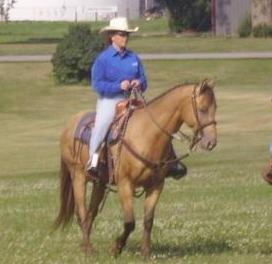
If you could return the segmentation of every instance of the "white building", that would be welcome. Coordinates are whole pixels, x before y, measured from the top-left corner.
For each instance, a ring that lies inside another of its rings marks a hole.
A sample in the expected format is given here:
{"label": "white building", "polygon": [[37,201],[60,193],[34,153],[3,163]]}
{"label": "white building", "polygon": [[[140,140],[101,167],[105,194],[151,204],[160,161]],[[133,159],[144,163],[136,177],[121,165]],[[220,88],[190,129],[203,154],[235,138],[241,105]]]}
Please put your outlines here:
{"label": "white building", "polygon": [[22,21],[26,20],[35,21],[85,21],[104,20],[108,20],[116,16],[125,16],[131,19],[140,17],[140,10],[152,7],[154,0],[45,0],[19,0],[10,11],[9,16],[9,21]]}

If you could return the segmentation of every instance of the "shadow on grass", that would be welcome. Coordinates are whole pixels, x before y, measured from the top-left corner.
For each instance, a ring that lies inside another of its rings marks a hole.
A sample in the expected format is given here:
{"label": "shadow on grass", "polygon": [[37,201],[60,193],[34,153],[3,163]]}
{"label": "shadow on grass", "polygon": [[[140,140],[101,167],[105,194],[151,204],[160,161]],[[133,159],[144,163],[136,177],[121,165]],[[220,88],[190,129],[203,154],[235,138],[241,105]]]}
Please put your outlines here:
{"label": "shadow on grass", "polygon": [[[231,246],[223,239],[219,240],[201,240],[191,241],[188,243],[182,243],[179,245],[167,243],[158,242],[153,244],[151,248],[151,255],[159,259],[170,258],[199,255],[208,255],[225,253],[230,252],[241,254],[253,254],[272,255],[272,249],[269,245],[265,245],[262,247],[252,247],[248,246],[247,248],[235,248]],[[132,241],[125,249],[128,253],[139,255],[140,253],[140,249],[139,245]]]}
{"label": "shadow on grass", "polygon": [[[196,241],[191,241],[190,243],[178,245],[173,245],[169,243],[153,243],[151,250],[151,254],[156,256],[159,258],[170,257],[182,257],[190,255],[206,255],[215,254],[232,251],[233,250],[227,242],[223,240],[200,240]],[[133,244],[128,246],[126,249],[129,252],[136,254],[140,252],[140,247],[133,243]]]}

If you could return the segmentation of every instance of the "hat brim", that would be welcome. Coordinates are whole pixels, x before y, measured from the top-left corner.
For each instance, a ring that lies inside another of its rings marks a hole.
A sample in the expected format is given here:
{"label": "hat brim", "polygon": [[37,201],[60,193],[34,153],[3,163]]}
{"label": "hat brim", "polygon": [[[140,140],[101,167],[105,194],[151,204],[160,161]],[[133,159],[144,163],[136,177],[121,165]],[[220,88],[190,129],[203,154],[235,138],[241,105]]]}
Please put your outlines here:
{"label": "hat brim", "polygon": [[134,29],[124,29],[115,27],[107,26],[103,28],[100,30],[100,34],[101,33],[112,31],[121,31],[129,33],[133,33],[138,31],[139,29],[139,27],[135,27]]}

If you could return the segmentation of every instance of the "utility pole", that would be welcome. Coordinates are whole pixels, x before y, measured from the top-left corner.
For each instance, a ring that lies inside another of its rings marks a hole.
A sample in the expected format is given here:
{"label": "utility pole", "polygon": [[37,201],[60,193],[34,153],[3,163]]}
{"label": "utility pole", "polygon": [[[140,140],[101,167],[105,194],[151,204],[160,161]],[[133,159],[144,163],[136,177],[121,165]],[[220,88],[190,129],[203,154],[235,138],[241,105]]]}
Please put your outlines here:
{"label": "utility pole", "polygon": [[215,36],[216,34],[216,0],[211,0],[211,23],[212,35]]}

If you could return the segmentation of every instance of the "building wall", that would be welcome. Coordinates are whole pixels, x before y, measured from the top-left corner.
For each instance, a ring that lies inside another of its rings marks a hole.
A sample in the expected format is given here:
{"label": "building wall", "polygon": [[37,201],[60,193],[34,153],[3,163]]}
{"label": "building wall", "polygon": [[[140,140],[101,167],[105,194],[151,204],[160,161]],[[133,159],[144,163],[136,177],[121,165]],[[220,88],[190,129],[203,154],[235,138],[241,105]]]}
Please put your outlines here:
{"label": "building wall", "polygon": [[[74,20],[83,21],[108,20],[116,16],[126,16],[130,19],[138,18],[140,15],[140,0],[48,0],[44,1],[30,0],[18,0],[14,7],[10,12],[10,21],[17,21],[27,20],[36,21],[76,21]],[[145,4],[150,5],[154,0],[145,0]]]}
{"label": "building wall", "polygon": [[252,0],[252,26],[254,27],[258,25],[263,24],[272,25],[272,0]]}
{"label": "building wall", "polygon": [[117,1],[118,9],[118,15],[121,16],[125,16],[129,18],[130,19],[137,18],[139,17],[139,13],[140,9],[139,0],[135,1],[131,0],[119,0]]}
{"label": "building wall", "polygon": [[[238,29],[242,21],[245,17],[246,15],[250,15],[251,10],[251,0],[215,0],[215,31],[216,35],[221,36],[219,35],[228,36],[234,36],[238,34]],[[256,0],[259,1],[261,0]]]}

